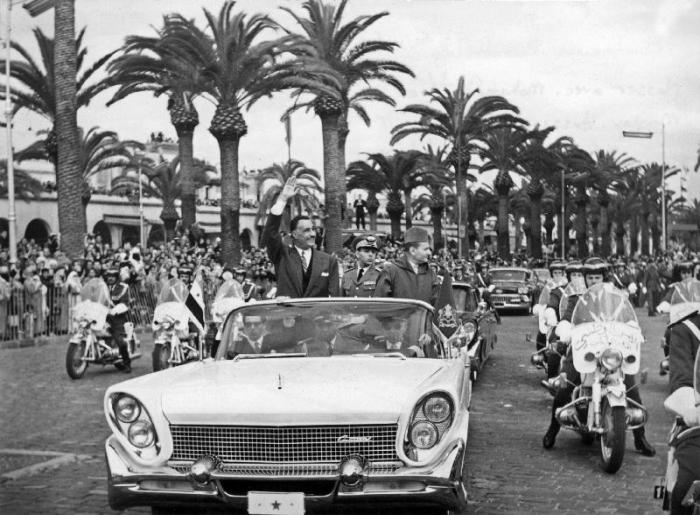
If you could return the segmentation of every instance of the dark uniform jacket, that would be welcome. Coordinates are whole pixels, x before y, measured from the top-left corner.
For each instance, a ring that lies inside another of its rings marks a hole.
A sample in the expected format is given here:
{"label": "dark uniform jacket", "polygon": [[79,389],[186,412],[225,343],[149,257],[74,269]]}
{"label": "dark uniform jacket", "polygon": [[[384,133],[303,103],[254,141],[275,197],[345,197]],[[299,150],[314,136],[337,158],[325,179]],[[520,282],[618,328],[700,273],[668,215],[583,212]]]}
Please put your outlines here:
{"label": "dark uniform jacket", "polygon": [[262,237],[270,259],[274,265],[277,277],[277,295],[296,298],[307,297],[318,297],[339,296],[339,277],[338,266],[336,258],[324,252],[313,249],[310,265],[304,274],[301,258],[297,250],[283,243],[279,230],[281,216],[269,214],[267,220]]}
{"label": "dark uniform jacket", "polygon": [[373,297],[380,273],[374,266],[370,266],[365,271],[361,279],[357,281],[358,272],[358,268],[352,268],[345,272],[341,282],[340,292],[340,296],[347,297]]}
{"label": "dark uniform jacket", "polygon": [[683,322],[686,320],[700,328],[700,314],[696,313],[686,318],[669,326],[669,340],[670,382],[670,391],[671,393],[681,387],[688,386],[692,388],[694,385],[694,364],[700,343],[690,330]]}
{"label": "dark uniform jacket", "polygon": [[617,288],[621,290],[626,290],[628,285],[631,281],[629,274],[625,273],[620,274],[614,271],[611,275],[611,281],[613,285]]}
{"label": "dark uniform jacket", "polygon": [[407,298],[421,300],[435,307],[439,296],[442,280],[427,264],[419,265],[417,275],[413,270],[405,255],[385,265],[379,276],[374,296],[381,297]]}
{"label": "dark uniform jacket", "polygon": [[[110,300],[113,308],[114,307],[121,303],[125,304],[129,309],[130,305],[129,287],[124,283],[120,281],[109,287]],[[114,331],[123,331],[124,325],[127,321],[128,310],[122,314],[112,315],[108,315],[107,320],[113,332]]]}

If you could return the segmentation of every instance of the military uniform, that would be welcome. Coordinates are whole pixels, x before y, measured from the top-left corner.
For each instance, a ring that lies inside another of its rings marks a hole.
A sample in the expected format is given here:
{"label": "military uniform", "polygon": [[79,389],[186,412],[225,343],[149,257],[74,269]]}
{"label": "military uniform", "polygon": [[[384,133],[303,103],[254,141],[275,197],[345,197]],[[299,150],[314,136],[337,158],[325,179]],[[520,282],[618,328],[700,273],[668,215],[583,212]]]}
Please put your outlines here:
{"label": "military uniform", "polygon": [[[374,265],[362,269],[356,268],[350,268],[343,276],[341,281],[340,296],[345,297],[373,297],[375,292],[380,272]],[[358,277],[360,270],[362,270],[362,276]]]}
{"label": "military uniform", "polygon": [[130,357],[126,340],[125,339],[125,324],[127,321],[127,315],[130,302],[129,288],[124,282],[117,282],[109,287],[110,300],[113,308],[119,304],[123,304],[127,307],[127,311],[119,314],[112,314],[108,315],[107,320],[110,326],[110,332],[119,349],[120,355],[126,368],[130,368]]}

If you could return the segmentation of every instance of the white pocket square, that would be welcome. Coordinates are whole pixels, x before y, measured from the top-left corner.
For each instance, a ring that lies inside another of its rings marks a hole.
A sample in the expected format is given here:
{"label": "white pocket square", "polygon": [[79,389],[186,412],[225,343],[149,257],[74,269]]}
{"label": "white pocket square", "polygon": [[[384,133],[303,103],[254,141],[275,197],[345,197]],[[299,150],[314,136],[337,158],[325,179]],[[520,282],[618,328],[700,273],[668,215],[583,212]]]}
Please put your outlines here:
{"label": "white pocket square", "polygon": [[327,272],[322,272],[321,275],[321,277],[325,277],[329,276],[329,273]]}

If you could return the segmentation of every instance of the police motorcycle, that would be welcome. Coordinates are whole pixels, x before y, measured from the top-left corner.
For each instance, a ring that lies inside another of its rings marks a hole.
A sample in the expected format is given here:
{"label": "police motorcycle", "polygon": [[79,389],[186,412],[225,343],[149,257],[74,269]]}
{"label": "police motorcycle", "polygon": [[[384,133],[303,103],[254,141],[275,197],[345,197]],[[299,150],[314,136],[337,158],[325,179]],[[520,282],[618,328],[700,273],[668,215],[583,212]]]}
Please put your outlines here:
{"label": "police motorcycle", "polygon": [[[70,339],[66,355],[66,370],[71,379],[79,379],[83,377],[90,363],[102,365],[113,365],[119,370],[123,370],[125,366],[121,357],[119,349],[108,330],[107,315],[112,314],[124,314],[128,309],[126,305],[120,304],[111,308],[108,288],[102,279],[92,277],[82,288],[80,295],[80,301],[73,307],[72,314],[76,330]],[[124,325],[126,335],[125,339],[131,360],[141,356],[141,350],[140,343],[136,337],[133,324],[127,321]]]}
{"label": "police motorcycle", "polygon": [[153,315],[152,329],[154,333],[154,349],[152,355],[153,372],[180,365],[204,357],[203,336],[200,331],[190,332],[190,312],[185,304],[190,291],[187,286],[181,279],[173,278],[163,285]]}
{"label": "police motorcycle", "polygon": [[[246,302],[241,284],[236,279],[229,279],[222,283],[218,289],[211,308],[212,320],[216,327],[215,345],[217,346],[221,339],[223,324],[230,312]],[[215,354],[214,349],[211,354]]]}
{"label": "police motorcycle", "polygon": [[[594,286],[580,296],[572,315],[571,324],[561,322],[556,331],[561,340],[570,343],[574,367],[581,377],[581,384],[574,387],[571,402],[556,410],[556,418],[562,426],[578,432],[586,439],[599,437],[600,466],[608,473],[617,472],[624,458],[626,430],[641,427],[647,420],[646,408],[628,397],[624,381],[625,375],[635,375],[640,369],[640,352],[643,336],[633,308],[626,295],[610,284],[602,283]],[[563,372],[553,383],[561,388],[568,379]]]}

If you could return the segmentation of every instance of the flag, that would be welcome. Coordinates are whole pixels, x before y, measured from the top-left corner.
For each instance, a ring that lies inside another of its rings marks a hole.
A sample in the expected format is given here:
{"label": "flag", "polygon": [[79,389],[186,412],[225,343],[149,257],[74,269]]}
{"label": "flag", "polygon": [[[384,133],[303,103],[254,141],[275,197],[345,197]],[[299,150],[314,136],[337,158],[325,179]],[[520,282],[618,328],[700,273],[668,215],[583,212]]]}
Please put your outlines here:
{"label": "flag", "polygon": [[456,309],[456,305],[454,299],[452,287],[452,280],[450,274],[442,266],[438,273],[438,277],[442,280],[435,307],[436,317],[436,324],[446,337],[450,337],[455,331],[458,325]]}
{"label": "flag", "polygon": [[198,328],[201,333],[205,333],[204,326],[204,306],[203,293],[201,287],[197,281],[194,281],[191,287],[187,298],[185,304],[189,312],[189,318]]}

